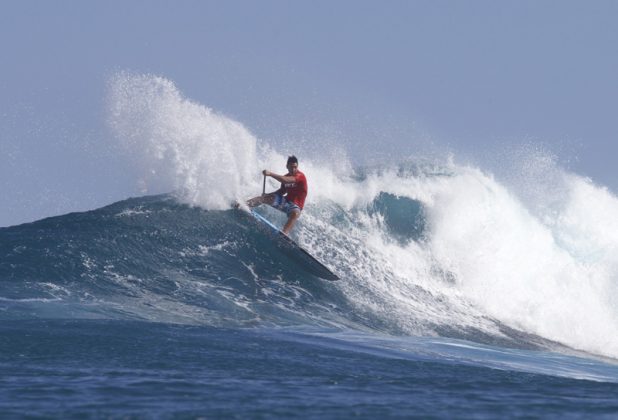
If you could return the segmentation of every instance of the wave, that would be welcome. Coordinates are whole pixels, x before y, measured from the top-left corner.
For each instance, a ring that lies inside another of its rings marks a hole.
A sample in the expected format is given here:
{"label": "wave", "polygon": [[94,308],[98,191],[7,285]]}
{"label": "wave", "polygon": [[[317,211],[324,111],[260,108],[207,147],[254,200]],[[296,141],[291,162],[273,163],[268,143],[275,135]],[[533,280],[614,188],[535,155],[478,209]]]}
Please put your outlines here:
{"label": "wave", "polygon": [[[411,161],[359,168],[325,149],[325,158],[301,158],[300,165],[309,180],[308,204],[293,234],[294,239],[341,277],[339,282],[324,282],[304,272],[276,248],[242,212],[229,210],[229,202],[261,192],[260,168],[275,168],[285,163],[285,157],[236,122],[182,96],[171,82],[159,77],[121,73],[110,84],[110,123],[126,152],[143,171],[143,191],[174,190],[173,194],[145,195],[85,213],[74,213],[0,230],[0,319],[18,319],[43,317],[135,319],[219,326],[280,326],[303,325],[404,336],[437,336],[524,348],[570,348],[618,359],[618,199],[609,191],[544,159],[540,166],[533,156],[522,163],[526,169],[516,180],[499,178],[477,167],[447,162]],[[273,222],[283,224],[283,216],[271,208],[260,209]]]}
{"label": "wave", "polygon": [[[598,334],[616,327],[610,298],[612,283],[603,291],[590,284],[603,268],[589,262],[589,252],[579,260],[551,240],[551,231],[510,197],[494,181],[474,170],[461,174],[433,175],[425,180],[437,189],[432,202],[379,191],[372,200],[347,209],[332,201],[308,206],[293,237],[343,278],[338,282],[324,282],[304,271],[277,249],[259,228],[240,210],[207,210],[184,203],[175,195],[169,194],[129,199],[94,211],[70,214],[0,230],[0,318],[11,319],[60,317],[136,319],[220,326],[278,326],[305,325],[379,332],[397,335],[432,335],[467,339],[477,342],[527,348],[567,346],[611,357],[613,335]],[[467,179],[463,201],[473,207],[473,211],[460,204],[455,211],[444,200],[463,190],[458,184]],[[376,182],[376,176],[393,179],[383,170],[380,175],[355,177],[358,190],[365,190],[361,184]],[[272,209],[260,209],[267,217],[282,224],[284,218]],[[492,203],[496,208],[492,216],[476,214]],[[504,221],[504,231],[493,217]],[[515,238],[506,234],[514,229]],[[557,260],[568,266],[557,267]]]}

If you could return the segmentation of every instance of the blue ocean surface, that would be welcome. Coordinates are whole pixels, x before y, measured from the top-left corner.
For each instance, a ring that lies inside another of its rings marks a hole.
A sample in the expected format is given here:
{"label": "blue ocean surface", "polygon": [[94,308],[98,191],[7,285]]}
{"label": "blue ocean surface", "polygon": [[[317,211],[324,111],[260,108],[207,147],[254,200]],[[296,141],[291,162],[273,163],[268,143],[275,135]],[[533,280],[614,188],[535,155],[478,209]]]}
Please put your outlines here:
{"label": "blue ocean surface", "polygon": [[[185,204],[173,194],[132,198],[90,212],[74,213],[0,229],[0,417],[111,418],[384,418],[407,417],[436,418],[615,418],[618,414],[618,363],[612,353],[613,337],[586,336],[572,324],[573,338],[548,321],[537,328],[481,305],[458,271],[440,262],[439,252],[425,253],[438,231],[431,207],[413,198],[382,191],[366,204],[349,209],[328,202],[308,207],[292,236],[342,278],[336,282],[319,279],[283,253],[253,219],[241,210],[209,210]],[[259,209],[265,216],[279,224],[282,216],[272,209]],[[607,352],[597,352],[595,338],[606,342]],[[407,265],[410,261],[426,271],[412,272]],[[355,183],[368,178],[361,174]]]}
{"label": "blue ocean surface", "polygon": [[[2,324],[1,359],[3,377],[0,396],[2,417],[20,416],[65,417],[99,416],[108,417],[255,417],[348,418],[403,417],[484,418],[507,417],[614,417],[617,409],[618,367],[592,361],[537,352],[510,352],[495,348],[464,349],[470,344],[446,340],[404,340],[392,349],[364,344],[359,346],[334,333],[313,334],[267,329],[238,329],[186,326],[134,321],[62,320],[28,320]],[[397,349],[400,344],[408,349]]]}

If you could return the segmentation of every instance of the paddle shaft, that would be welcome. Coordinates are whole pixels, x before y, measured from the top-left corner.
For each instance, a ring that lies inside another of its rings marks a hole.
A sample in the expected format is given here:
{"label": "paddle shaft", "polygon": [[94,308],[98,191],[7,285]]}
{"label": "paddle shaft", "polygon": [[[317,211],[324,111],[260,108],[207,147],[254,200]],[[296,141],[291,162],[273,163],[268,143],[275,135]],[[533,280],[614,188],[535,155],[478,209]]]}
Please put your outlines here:
{"label": "paddle shaft", "polygon": [[266,181],[266,177],[264,174],[263,179],[263,188],[262,195],[265,195],[265,187]]}

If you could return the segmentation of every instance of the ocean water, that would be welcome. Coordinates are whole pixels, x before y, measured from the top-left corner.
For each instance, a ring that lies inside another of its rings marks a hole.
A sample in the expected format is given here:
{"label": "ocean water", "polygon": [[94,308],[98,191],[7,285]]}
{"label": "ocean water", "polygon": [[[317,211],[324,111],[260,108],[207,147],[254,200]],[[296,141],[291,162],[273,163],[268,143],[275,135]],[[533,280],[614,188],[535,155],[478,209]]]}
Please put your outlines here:
{"label": "ocean water", "polygon": [[[318,279],[274,245],[270,238],[243,210],[230,210],[229,203],[261,192],[260,168],[284,166],[286,157],[238,123],[184,97],[169,80],[153,76],[121,73],[109,82],[109,123],[123,150],[143,170],[142,195],[87,212],[73,213],[0,229],[0,417],[275,418],[421,417],[426,418],[616,418],[618,409],[618,199],[609,190],[562,168],[544,155],[529,154],[517,170],[497,174],[477,166],[419,160],[360,167],[348,165],[334,152],[321,160],[301,159],[301,168],[309,178],[310,196],[292,237],[342,278],[335,282]],[[283,216],[271,208],[258,210],[275,223],[283,224]]]}

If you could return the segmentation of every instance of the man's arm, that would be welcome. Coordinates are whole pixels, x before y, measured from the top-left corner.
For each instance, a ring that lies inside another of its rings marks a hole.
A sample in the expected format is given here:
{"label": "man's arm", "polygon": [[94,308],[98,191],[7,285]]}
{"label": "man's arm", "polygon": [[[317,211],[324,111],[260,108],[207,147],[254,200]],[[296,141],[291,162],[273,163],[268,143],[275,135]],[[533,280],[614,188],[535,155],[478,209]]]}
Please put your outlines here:
{"label": "man's arm", "polygon": [[271,172],[267,170],[264,170],[262,175],[274,177],[273,178],[281,183],[291,183],[296,182],[296,178],[293,176],[289,176],[279,175]]}

